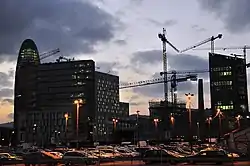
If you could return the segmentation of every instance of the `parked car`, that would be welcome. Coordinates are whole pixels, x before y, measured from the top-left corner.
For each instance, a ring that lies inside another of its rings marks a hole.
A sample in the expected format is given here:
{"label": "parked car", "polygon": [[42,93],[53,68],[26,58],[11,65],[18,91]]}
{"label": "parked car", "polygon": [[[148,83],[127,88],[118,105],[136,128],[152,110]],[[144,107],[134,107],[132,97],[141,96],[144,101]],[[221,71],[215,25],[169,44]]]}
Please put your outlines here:
{"label": "parked car", "polygon": [[177,157],[167,152],[169,151],[162,149],[155,149],[153,150],[149,150],[145,152],[143,157],[143,161],[145,164],[162,163],[169,163],[173,164],[177,163]]}
{"label": "parked car", "polygon": [[202,151],[194,155],[188,156],[187,158],[191,164],[202,163],[215,163],[220,165],[225,162],[227,162],[229,161],[229,157],[228,156],[224,151],[218,150],[202,150]]}
{"label": "parked car", "polygon": [[66,166],[73,164],[75,165],[77,164],[81,164],[83,163],[87,165],[95,164],[96,162],[96,161],[92,159],[97,159],[97,157],[93,156],[87,156],[86,153],[79,151],[69,151],[71,152],[67,152],[63,155],[62,159],[65,160],[66,160],[65,163]]}

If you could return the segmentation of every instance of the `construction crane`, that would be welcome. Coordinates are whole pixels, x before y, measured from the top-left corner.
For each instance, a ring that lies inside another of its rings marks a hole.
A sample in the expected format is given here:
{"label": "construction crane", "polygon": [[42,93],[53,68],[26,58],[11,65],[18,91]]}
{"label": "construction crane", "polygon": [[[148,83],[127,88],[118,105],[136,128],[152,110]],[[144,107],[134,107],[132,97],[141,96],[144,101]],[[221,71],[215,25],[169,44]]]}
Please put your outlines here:
{"label": "construction crane", "polygon": [[213,36],[198,43],[194,45],[180,51],[180,53],[187,52],[185,51],[191,50],[200,46],[209,42],[211,42],[211,46],[210,50],[211,48],[211,53],[214,53],[214,41],[217,39],[221,39],[222,38],[222,34],[219,34],[215,37]]}
{"label": "construction crane", "polygon": [[75,58],[69,59],[71,58],[67,58],[63,56],[61,56],[57,59],[56,60],[57,62],[61,62],[63,60],[67,61],[67,62],[75,60],[73,59]]}
{"label": "construction crane", "polygon": [[[167,29],[163,28],[163,32],[162,34],[160,33],[159,32],[158,37],[162,42],[163,50],[162,55],[163,53],[163,71],[166,72],[167,72],[167,51],[166,53],[167,49],[166,51],[167,48],[167,44],[171,46],[175,51],[179,53],[179,51],[171,42],[167,40],[166,35],[166,30]],[[168,101],[168,82],[167,80],[168,76],[166,75],[164,75],[164,97],[166,104]]]}
{"label": "construction crane", "polygon": [[47,58],[60,52],[59,48],[57,48],[57,49],[49,51],[50,52],[46,52],[42,54],[40,54],[40,60],[46,59]]}
{"label": "construction crane", "polygon": [[[247,50],[250,49],[250,46],[248,45],[244,45],[246,46],[237,46],[221,47],[217,47],[213,49],[216,50],[224,50],[222,51],[231,50],[243,50],[243,56],[245,63],[246,67],[248,68],[250,67],[250,63],[246,63]],[[198,48],[196,49],[192,49],[195,50],[209,50],[209,48]],[[238,57],[236,56],[240,56],[242,55],[230,54],[232,55]]]}
{"label": "construction crane", "polygon": [[174,70],[166,72],[160,72],[160,74],[161,76],[165,74],[192,74],[205,73],[209,72],[209,69],[204,69],[202,70],[188,70],[176,71]]}
{"label": "construction crane", "polygon": [[[193,76],[194,73],[196,76],[196,77],[193,77],[189,79],[192,81],[197,81],[197,76],[198,73],[206,73],[210,71],[207,69],[204,70],[191,70],[175,71],[175,70],[164,73],[165,72],[160,72],[160,75],[172,74],[170,81],[171,81],[171,90],[170,90],[172,102],[173,104],[173,109],[175,109],[177,104],[177,88],[178,82],[176,80],[177,74],[186,74],[188,76]],[[180,80],[179,82],[181,82]],[[174,113],[174,110],[173,111]]]}
{"label": "construction crane", "polygon": [[[163,77],[158,78],[147,80],[140,81],[136,82],[121,84],[119,87],[119,89],[131,88],[136,87],[145,86],[155,84],[163,83],[167,82],[171,82],[171,77],[169,77],[166,79]],[[197,75],[193,74],[194,75],[190,75],[180,76],[176,77],[176,82],[181,82],[186,81],[190,79],[194,79],[197,78]]]}
{"label": "construction crane", "polygon": [[[242,50],[243,51],[243,55],[244,59],[246,59],[246,55],[247,53],[246,52],[249,48],[250,50],[250,46],[246,45],[244,46],[236,46],[222,47],[215,47],[214,50],[224,50],[222,51],[231,50]],[[209,48],[196,48],[198,49],[193,49],[196,50],[209,50]]]}

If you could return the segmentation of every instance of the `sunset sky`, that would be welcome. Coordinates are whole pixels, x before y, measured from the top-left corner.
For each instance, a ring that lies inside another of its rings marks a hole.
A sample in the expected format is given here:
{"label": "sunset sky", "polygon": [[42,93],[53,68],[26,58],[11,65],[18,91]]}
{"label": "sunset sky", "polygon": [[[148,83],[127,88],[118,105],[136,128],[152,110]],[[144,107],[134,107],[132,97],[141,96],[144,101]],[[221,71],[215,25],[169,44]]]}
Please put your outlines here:
{"label": "sunset sky", "polygon": [[[23,40],[30,38],[36,42],[40,53],[46,52],[60,47],[61,53],[47,59],[43,62],[53,62],[59,56],[74,57],[77,59],[95,59],[96,65],[100,67],[99,71],[106,72],[112,69],[112,74],[119,75],[121,83],[138,81],[160,77],[158,73],[162,71],[162,44],[158,37],[158,33],[162,32],[163,26],[167,31],[167,37],[177,48],[182,49],[197,43],[219,33],[223,33],[223,38],[216,41],[215,45],[219,47],[238,46],[242,46],[250,44],[249,40],[250,36],[249,29],[250,31],[250,0],[190,0],[186,1],[180,0],[63,0],[44,0],[40,1],[28,0],[16,1],[0,0],[0,18],[1,22],[0,31],[0,93],[1,103],[0,122],[7,122],[12,120],[13,106],[13,87],[15,67],[18,51]],[[134,113],[138,109],[143,114],[148,114],[148,101],[154,99],[158,99],[163,97],[163,85],[152,85],[139,88],[133,88],[120,91],[120,95],[121,101],[130,102],[130,113]],[[208,51],[189,51],[184,54],[176,54],[172,48],[168,47],[168,60],[169,70],[201,70],[208,69]],[[197,94],[197,82],[186,82],[178,84],[178,96],[180,100],[184,100],[184,94],[189,92]],[[209,83],[208,74],[203,74],[198,77],[204,79],[205,97],[205,106],[210,107]],[[219,51],[219,53],[227,54],[234,53],[241,54],[243,50],[231,50],[229,51]],[[209,43],[200,47],[202,48],[209,48]],[[195,97],[193,103],[196,108],[197,98]]]}

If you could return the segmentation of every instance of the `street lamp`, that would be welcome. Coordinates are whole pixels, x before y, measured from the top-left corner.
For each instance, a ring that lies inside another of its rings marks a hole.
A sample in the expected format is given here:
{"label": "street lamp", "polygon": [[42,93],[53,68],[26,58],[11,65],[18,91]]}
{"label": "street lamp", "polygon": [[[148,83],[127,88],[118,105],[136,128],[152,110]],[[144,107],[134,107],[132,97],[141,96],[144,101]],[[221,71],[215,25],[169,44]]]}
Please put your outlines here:
{"label": "street lamp", "polygon": [[154,120],[155,129],[157,129],[158,125],[159,119],[154,119],[153,122]]}
{"label": "street lamp", "polygon": [[67,136],[68,128],[68,124],[69,114],[67,113],[64,114],[65,122],[65,136],[66,146],[68,142],[67,141]]}
{"label": "street lamp", "polygon": [[81,99],[76,99],[75,101],[74,99],[74,103],[76,106],[76,127],[77,141],[77,150],[79,146],[79,109],[82,103],[83,104],[86,102]]}
{"label": "street lamp", "polygon": [[15,132],[13,130],[10,135],[9,143],[9,147],[11,147],[12,142],[12,138]]}
{"label": "street lamp", "polygon": [[211,128],[210,130],[211,126],[212,117],[210,117],[206,119],[207,124],[208,122],[209,134],[209,138],[208,139],[210,145],[211,139]]}
{"label": "street lamp", "polygon": [[218,107],[216,114],[214,118],[217,117],[219,118],[219,140],[220,142],[220,138],[222,133],[222,119],[223,113]]}
{"label": "street lamp", "polygon": [[36,135],[37,124],[33,124],[33,144],[35,144],[35,133]]}
{"label": "street lamp", "polygon": [[173,137],[175,133],[174,134],[174,129],[175,119],[172,113],[171,112],[170,116],[171,130],[172,133],[171,134]]}
{"label": "street lamp", "polygon": [[137,134],[137,142],[140,147],[139,140],[139,115],[140,111],[138,109],[136,112],[136,120]]}
{"label": "street lamp", "polygon": [[185,94],[186,98],[187,98],[186,103],[186,107],[188,111],[189,115],[189,125],[190,135],[190,139],[191,153],[193,149],[192,146],[192,123],[191,110],[191,106],[192,98],[194,95],[195,94],[187,93],[189,94]]}
{"label": "street lamp", "polygon": [[239,115],[235,117],[236,119],[236,123],[237,121],[238,128],[240,128],[240,120],[242,117],[243,116]]}
{"label": "street lamp", "polygon": [[115,131],[116,127],[117,124],[118,120],[118,119],[113,118],[112,120],[113,122],[113,128]]}
{"label": "street lamp", "polygon": [[197,123],[197,132],[198,140],[200,140],[200,125],[198,121]]}

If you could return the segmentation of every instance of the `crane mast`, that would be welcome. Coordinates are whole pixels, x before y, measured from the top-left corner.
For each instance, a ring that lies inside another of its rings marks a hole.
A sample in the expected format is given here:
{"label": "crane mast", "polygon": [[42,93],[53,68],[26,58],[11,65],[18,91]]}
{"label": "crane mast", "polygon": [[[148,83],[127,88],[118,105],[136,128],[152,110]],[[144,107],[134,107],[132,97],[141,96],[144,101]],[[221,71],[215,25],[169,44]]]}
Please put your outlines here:
{"label": "crane mast", "polygon": [[[163,71],[166,72],[167,72],[167,62],[166,47],[166,32],[165,28],[163,28],[163,32],[161,40],[162,40],[163,52],[162,51],[163,55]],[[164,98],[166,103],[168,103],[168,88],[167,75],[164,74]],[[160,35],[159,36],[160,38]]]}
{"label": "crane mast", "polygon": [[[163,49],[162,47],[163,64],[163,69],[164,73],[168,72],[167,71],[167,44],[169,44],[175,51],[179,53],[179,51],[171,42],[167,40],[166,35],[166,30],[167,29],[163,28],[163,33],[158,34],[158,38],[162,41],[162,45]],[[166,103],[168,103],[168,86],[167,75],[168,74],[164,74],[164,98]]]}

